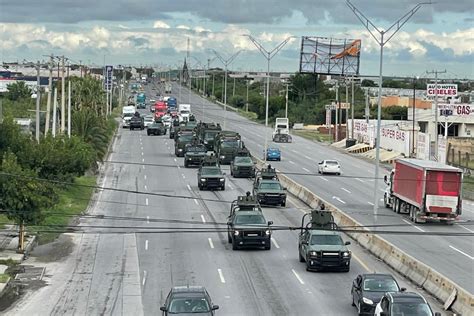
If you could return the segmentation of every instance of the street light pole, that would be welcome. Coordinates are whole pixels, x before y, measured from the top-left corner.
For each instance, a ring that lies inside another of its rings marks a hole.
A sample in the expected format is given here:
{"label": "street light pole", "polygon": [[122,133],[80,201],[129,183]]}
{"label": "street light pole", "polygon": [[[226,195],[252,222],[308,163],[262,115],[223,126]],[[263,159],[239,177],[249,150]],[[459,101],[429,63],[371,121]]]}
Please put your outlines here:
{"label": "street light pole", "polygon": [[434,70],[426,73],[429,74],[435,74],[435,151],[434,156],[436,161],[438,158],[438,74],[445,73],[446,73],[446,70],[442,71]]}
{"label": "street light pole", "polygon": [[265,135],[264,160],[266,163],[266,154],[268,146],[268,123],[269,101],[270,79],[270,61],[294,36],[289,37],[284,40],[273,49],[270,51],[266,50],[259,42],[257,42],[255,38],[247,34],[243,36],[247,36],[267,60],[267,76],[266,99],[265,122]]}
{"label": "street light pole", "polygon": [[235,59],[242,50],[240,50],[233,54],[232,56],[225,60],[222,57],[217,51],[213,50],[212,50],[219,60],[224,64],[225,68],[224,92],[224,122],[223,127],[225,131],[226,125],[227,109],[227,77],[228,65],[230,65]]}
{"label": "street light pole", "polygon": [[[369,32],[376,41],[380,48],[379,73],[378,102],[377,125],[377,133],[375,145],[376,147],[376,163],[375,170],[374,193],[374,205],[373,209],[374,217],[374,225],[377,221],[378,205],[379,203],[377,193],[378,187],[380,159],[380,142],[381,120],[381,99],[383,75],[382,69],[383,63],[383,49],[386,43],[390,41],[393,37],[405,24],[423,5],[432,3],[430,2],[420,2],[396,21],[386,30],[381,30],[348,0],[346,0],[346,4]],[[378,33],[380,38],[376,37]],[[370,27],[374,29],[373,31]]]}

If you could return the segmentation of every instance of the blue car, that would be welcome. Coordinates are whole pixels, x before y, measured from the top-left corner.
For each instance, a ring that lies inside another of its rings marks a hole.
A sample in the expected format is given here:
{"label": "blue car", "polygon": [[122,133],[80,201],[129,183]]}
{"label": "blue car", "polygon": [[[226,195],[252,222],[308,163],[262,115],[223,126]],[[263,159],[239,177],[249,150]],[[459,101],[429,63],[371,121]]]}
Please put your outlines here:
{"label": "blue car", "polygon": [[281,161],[281,153],[280,149],[273,147],[271,147],[267,149],[266,158],[267,161],[273,160],[277,161]]}

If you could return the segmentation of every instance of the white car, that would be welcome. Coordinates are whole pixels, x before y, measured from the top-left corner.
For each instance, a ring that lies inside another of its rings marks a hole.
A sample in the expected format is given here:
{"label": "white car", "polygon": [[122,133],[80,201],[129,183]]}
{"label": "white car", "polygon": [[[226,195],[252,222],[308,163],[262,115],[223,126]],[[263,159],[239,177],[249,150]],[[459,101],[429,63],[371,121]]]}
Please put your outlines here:
{"label": "white car", "polygon": [[163,123],[165,126],[165,127],[169,128],[171,125],[171,120],[172,122],[171,116],[167,114],[167,115],[162,116],[161,119]]}
{"label": "white car", "polygon": [[153,124],[154,120],[154,116],[152,115],[147,115],[146,117],[145,115],[144,122],[145,128],[152,124]]}
{"label": "white car", "polygon": [[325,173],[331,174],[335,174],[339,175],[342,173],[341,168],[341,167],[338,161],[334,160],[322,160],[318,165],[318,173],[323,174],[327,174]]}

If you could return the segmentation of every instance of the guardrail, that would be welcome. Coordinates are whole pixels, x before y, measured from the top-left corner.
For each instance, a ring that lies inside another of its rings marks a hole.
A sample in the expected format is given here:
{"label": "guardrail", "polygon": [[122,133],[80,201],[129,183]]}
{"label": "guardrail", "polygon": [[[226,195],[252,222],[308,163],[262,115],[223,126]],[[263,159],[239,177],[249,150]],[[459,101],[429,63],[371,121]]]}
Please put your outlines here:
{"label": "guardrail", "polygon": [[[415,284],[425,290],[443,303],[446,310],[450,309],[462,315],[472,315],[474,304],[474,298],[469,292],[435,270],[418,260],[404,252],[396,246],[377,235],[369,232],[363,225],[352,218],[327,201],[321,198],[305,187],[299,184],[285,175],[279,174],[278,176],[282,185],[290,192],[312,208],[318,207],[321,201],[325,204],[326,208],[332,211],[336,223],[340,226],[348,226],[355,230],[360,230],[360,233],[347,233],[348,235],[373,254],[394,269],[405,276]],[[260,168],[264,167],[264,161],[254,157],[257,163]]]}

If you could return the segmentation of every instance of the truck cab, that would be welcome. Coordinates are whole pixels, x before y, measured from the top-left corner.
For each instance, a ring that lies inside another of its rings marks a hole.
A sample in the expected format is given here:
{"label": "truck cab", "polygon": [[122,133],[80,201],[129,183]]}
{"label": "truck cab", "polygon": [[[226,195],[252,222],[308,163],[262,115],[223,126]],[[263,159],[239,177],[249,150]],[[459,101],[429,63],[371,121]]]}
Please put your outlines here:
{"label": "truck cab", "polygon": [[274,131],[272,135],[272,138],[275,139],[275,135],[277,134],[284,135],[289,135],[289,119],[287,118],[276,118],[275,123],[275,127]]}

